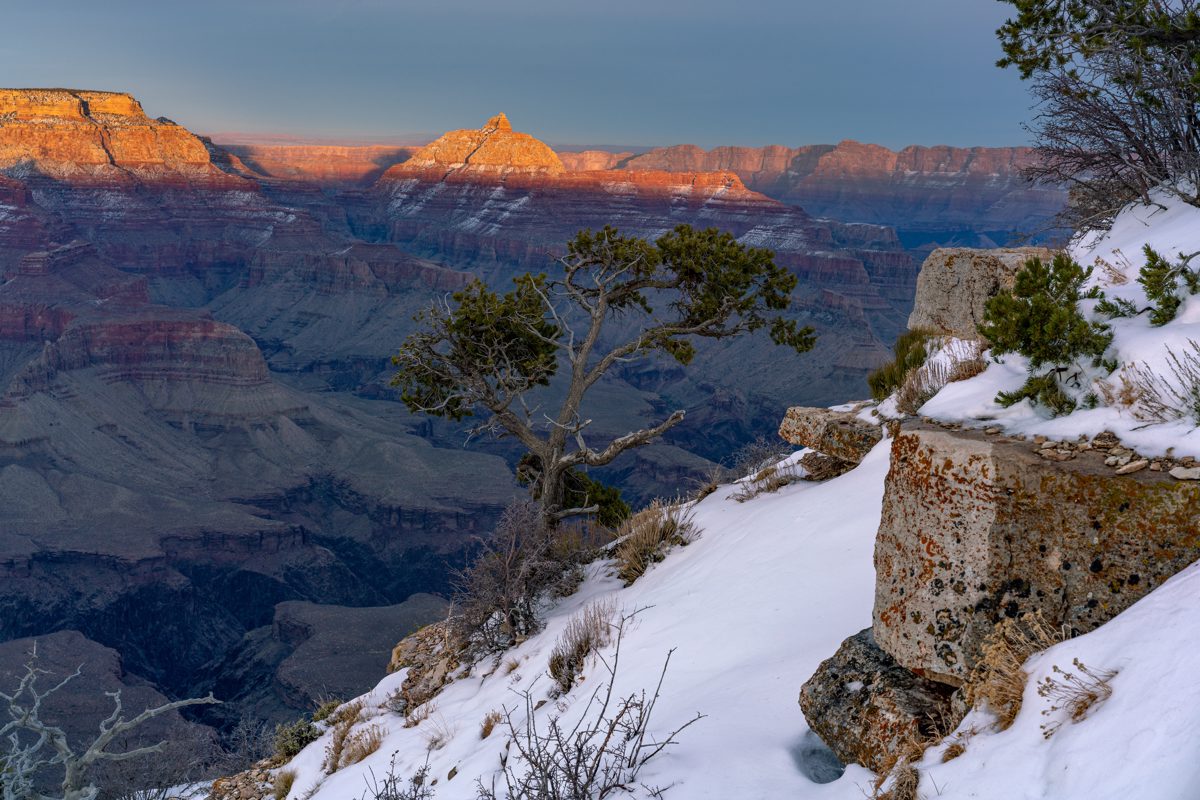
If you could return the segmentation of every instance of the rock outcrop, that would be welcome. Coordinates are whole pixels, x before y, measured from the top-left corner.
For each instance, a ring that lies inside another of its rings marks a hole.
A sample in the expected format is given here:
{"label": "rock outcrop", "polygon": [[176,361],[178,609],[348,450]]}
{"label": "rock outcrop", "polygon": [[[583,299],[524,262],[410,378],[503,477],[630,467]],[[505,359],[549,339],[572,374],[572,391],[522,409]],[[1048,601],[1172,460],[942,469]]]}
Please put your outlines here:
{"label": "rock outcrop", "polygon": [[749,188],[785,202],[796,204],[818,216],[896,226],[909,246],[927,249],[930,245],[958,243],[975,246],[1004,244],[1014,231],[1039,232],[1065,206],[1066,194],[1062,188],[1027,184],[1020,171],[1034,162],[1031,148],[967,148],[911,146],[896,152],[877,145],[845,141],[838,144],[797,147],[719,147],[707,151],[689,144],[655,149],[641,154],[592,151],[560,154],[568,169],[651,170],[686,171],[728,170],[737,174]]}
{"label": "rock outcrop", "polygon": [[883,429],[878,425],[863,421],[855,412],[835,411],[827,408],[793,407],[788,409],[779,429],[779,436],[789,443],[813,449],[825,455],[853,464],[860,463],[870,451],[883,437]]}
{"label": "rock outcrop", "polygon": [[1002,291],[1012,288],[1016,273],[1032,258],[1053,259],[1053,251],[1043,248],[1025,247],[1004,249],[941,248],[933,251],[925,260],[919,273],[913,309],[908,321],[909,329],[928,328],[961,338],[978,338],[978,325],[983,324],[986,301]]}
{"label": "rock outcrop", "polygon": [[409,159],[389,170],[393,176],[412,175],[438,180],[446,179],[457,172],[458,177],[476,180],[517,174],[552,176],[561,174],[566,170],[557,154],[546,144],[525,133],[514,132],[506,116],[502,113],[490,118],[482,128],[450,131],[429,144],[415,151]]}
{"label": "rock outcrop", "polygon": [[845,640],[834,655],[823,663],[801,689],[799,703],[811,729],[827,743],[842,763],[858,763],[877,772],[890,766],[890,761],[907,746],[947,733],[946,724],[951,718],[951,687],[921,678],[899,664],[873,640],[872,630],[868,628]]}
{"label": "rock outcrop", "polygon": [[895,437],[875,555],[877,579],[873,629],[876,642],[904,667],[920,675],[952,685],[963,684],[980,657],[980,644],[998,620],[1040,610],[1047,624],[1078,634],[1097,628],[1200,556],[1200,485],[1146,469],[1119,475],[1104,463],[1109,454],[1086,449],[1065,462],[1043,458],[1028,443],[971,432],[913,426]]}
{"label": "rock outcrop", "polygon": [[366,185],[375,181],[390,167],[408,160],[420,147],[401,145],[318,145],[308,144],[228,143],[222,139],[217,142],[223,150],[236,156],[248,167],[263,176],[290,181],[305,181],[327,186],[343,186]]}

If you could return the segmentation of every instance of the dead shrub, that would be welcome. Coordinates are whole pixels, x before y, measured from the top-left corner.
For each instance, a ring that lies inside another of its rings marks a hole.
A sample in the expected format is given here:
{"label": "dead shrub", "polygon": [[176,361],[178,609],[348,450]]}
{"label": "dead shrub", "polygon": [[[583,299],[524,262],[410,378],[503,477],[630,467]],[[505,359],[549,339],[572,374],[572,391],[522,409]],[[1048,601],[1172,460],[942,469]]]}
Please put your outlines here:
{"label": "dead shrub", "polygon": [[771,493],[801,479],[795,463],[779,464],[766,467],[745,480],[739,490],[731,496],[739,502],[744,502],[765,493]]}
{"label": "dead shrub", "polygon": [[909,416],[917,415],[919,409],[949,382],[950,369],[944,361],[927,362],[927,363],[908,373],[896,394],[896,405],[898,410]]}
{"label": "dead shrub", "polygon": [[701,472],[700,477],[693,479],[694,487],[690,500],[695,503],[715,492],[720,485],[728,479],[729,471],[718,464],[713,464]]}
{"label": "dead shrub", "polygon": [[372,725],[354,732],[346,740],[341,755],[339,766],[341,768],[358,763],[379,749],[384,737],[384,731],[379,725]]}
{"label": "dead shrub", "polygon": [[570,619],[552,650],[549,661],[549,672],[562,694],[570,690],[590,655],[610,642],[612,622],[616,612],[615,603],[611,600],[599,600],[590,604]]}
{"label": "dead shrub", "polygon": [[1039,610],[1016,618],[1001,620],[982,643],[982,657],[965,685],[965,699],[968,704],[975,707],[985,704],[996,717],[998,730],[1008,729],[1019,713],[1028,676],[1022,667],[1030,656],[1064,640],[1064,633],[1047,625]]}
{"label": "dead shrub", "polygon": [[502,515],[492,536],[480,542],[480,552],[470,565],[456,576],[456,606],[459,612],[455,619],[460,638],[492,651],[501,651],[535,633],[542,626],[537,614],[538,603],[545,593],[554,591],[562,595],[572,592],[582,574],[577,568],[595,554],[598,535],[594,526],[570,526],[548,527],[536,503],[524,501],[509,506]]}
{"label": "dead shrub", "polygon": [[502,719],[502,714],[498,711],[493,710],[486,714],[481,724],[480,735],[480,739],[485,739],[489,737],[493,731],[495,727]]}
{"label": "dead shrub", "polygon": [[1067,720],[1075,724],[1085,719],[1092,710],[1112,695],[1111,679],[1117,674],[1117,670],[1092,670],[1077,658],[1073,660],[1075,672],[1064,670],[1055,665],[1053,669],[1054,676],[1045,677],[1038,685],[1038,695],[1053,701],[1050,707],[1042,711],[1043,715],[1049,717],[1066,710],[1067,719],[1056,719],[1042,725],[1043,736],[1048,739],[1056,733]]}
{"label": "dead shrub", "polygon": [[1188,339],[1188,351],[1178,354],[1167,347],[1168,366],[1172,374],[1170,378],[1150,368],[1148,364],[1128,365],[1121,374],[1124,396],[1120,399],[1132,398],[1127,404],[1136,418],[1150,422],[1166,422],[1179,419],[1189,419],[1196,426],[1200,426],[1200,342]]}
{"label": "dead shrub", "polygon": [[405,715],[404,728],[410,728],[415,727],[431,717],[436,708],[436,704],[431,701],[428,701],[417,706],[412,707]]}
{"label": "dead shrub", "polygon": [[732,462],[728,474],[733,478],[740,478],[762,470],[777,463],[787,455],[788,449],[777,440],[760,436],[739,448],[732,456]]}
{"label": "dead shrub", "polygon": [[615,552],[619,575],[627,584],[631,584],[645,573],[651,564],[661,561],[670,547],[675,545],[684,546],[692,542],[698,534],[689,505],[682,503],[669,504],[659,499],[626,520],[618,530],[618,541]]}
{"label": "dead shrub", "polygon": [[291,791],[297,777],[297,771],[293,769],[285,769],[277,773],[274,779],[272,789],[272,797],[276,800],[285,800]]}

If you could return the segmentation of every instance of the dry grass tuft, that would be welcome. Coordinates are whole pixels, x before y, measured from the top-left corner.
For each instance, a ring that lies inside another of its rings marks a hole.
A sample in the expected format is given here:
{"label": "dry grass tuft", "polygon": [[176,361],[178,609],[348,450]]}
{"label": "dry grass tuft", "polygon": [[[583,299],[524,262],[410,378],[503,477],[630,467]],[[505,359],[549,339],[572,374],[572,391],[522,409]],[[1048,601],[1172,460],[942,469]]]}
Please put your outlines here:
{"label": "dry grass tuft", "polygon": [[343,766],[344,755],[348,746],[353,744],[351,733],[352,729],[362,718],[363,702],[358,701],[341,706],[336,712],[327,717],[332,731],[330,744],[326,746],[326,757],[323,765],[327,774],[332,774]]}
{"label": "dry grass tuft", "polygon": [[[1046,716],[1052,716],[1061,711],[1066,711],[1069,722],[1076,723],[1086,718],[1091,710],[1112,696],[1111,679],[1117,674],[1117,670],[1092,670],[1077,658],[1072,660],[1076,671],[1066,671],[1054,665],[1053,672],[1057,677],[1046,677],[1038,686],[1038,695],[1054,700],[1051,706],[1041,712]],[[1042,725],[1043,736],[1048,740],[1067,721],[1059,718]]]}
{"label": "dry grass tuft", "polygon": [[617,531],[618,541],[615,551],[619,576],[629,585],[646,572],[651,564],[661,561],[671,546],[690,544],[698,534],[689,505],[682,503],[668,504],[661,500],[656,500],[648,506],[625,521]]}
{"label": "dry grass tuft", "polygon": [[371,725],[352,734],[347,738],[341,756],[339,766],[341,768],[358,763],[379,749],[384,737],[384,731],[379,725]]}
{"label": "dry grass tuft", "polygon": [[437,705],[430,700],[411,709],[406,713],[404,727],[409,728],[415,727],[431,717]]}
{"label": "dry grass tuft", "polygon": [[965,699],[970,706],[986,705],[997,718],[998,729],[1003,730],[1010,727],[1020,710],[1024,691],[1028,678],[1023,668],[1025,661],[1032,655],[1065,639],[1062,632],[1049,626],[1039,611],[1026,614],[1018,618],[1001,620],[983,642],[981,659],[973,671],[965,687]]}
{"label": "dry grass tuft", "polygon": [[892,771],[892,782],[888,790],[877,796],[879,800],[919,800],[918,790],[920,779],[920,775],[917,769],[905,760]]}
{"label": "dry grass tuft", "polygon": [[496,725],[501,721],[502,717],[501,712],[493,710],[486,714],[481,724],[480,735],[480,739],[487,739],[493,731]]}
{"label": "dry grass tuft", "polygon": [[795,463],[780,464],[765,467],[745,480],[741,488],[732,497],[739,502],[744,502],[765,493],[770,493],[800,480]]}
{"label": "dry grass tuft", "polygon": [[966,746],[961,742],[955,742],[948,746],[943,753],[942,758],[943,763],[948,762],[962,755],[966,751]]}
{"label": "dry grass tuft", "polygon": [[452,739],[454,735],[454,729],[440,713],[431,717],[424,735],[427,752],[439,750],[446,746]]}
{"label": "dry grass tuft", "polygon": [[272,789],[272,797],[276,800],[285,800],[290,793],[298,774],[296,770],[292,769],[286,769],[277,773],[274,779]]}
{"label": "dry grass tuft", "polygon": [[972,357],[954,363],[950,369],[948,377],[948,383],[956,382],[970,379],[982,373],[987,369],[988,361],[981,357]]}
{"label": "dry grass tuft", "polygon": [[549,663],[549,672],[562,694],[570,690],[590,655],[610,642],[613,627],[612,620],[616,613],[615,603],[611,600],[602,600],[591,603],[570,619],[551,652]]}

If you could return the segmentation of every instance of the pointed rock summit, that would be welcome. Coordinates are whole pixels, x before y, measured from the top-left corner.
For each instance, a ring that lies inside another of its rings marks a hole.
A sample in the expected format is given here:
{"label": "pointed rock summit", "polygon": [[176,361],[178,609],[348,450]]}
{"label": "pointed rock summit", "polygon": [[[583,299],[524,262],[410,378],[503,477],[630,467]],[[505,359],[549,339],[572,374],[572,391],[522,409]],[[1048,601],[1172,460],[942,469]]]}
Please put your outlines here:
{"label": "pointed rock summit", "polygon": [[488,120],[483,130],[489,130],[505,132],[511,132],[512,128],[511,124],[505,114],[502,112]]}
{"label": "pointed rock summit", "polygon": [[440,169],[441,177],[448,178],[452,175],[471,176],[501,176],[513,173],[524,174],[559,175],[566,171],[563,164],[556,153],[545,143],[525,133],[514,132],[506,114],[500,113],[490,119],[480,129],[465,129],[450,131],[419,150],[407,161],[393,169],[399,173],[416,174],[431,178],[427,173]]}

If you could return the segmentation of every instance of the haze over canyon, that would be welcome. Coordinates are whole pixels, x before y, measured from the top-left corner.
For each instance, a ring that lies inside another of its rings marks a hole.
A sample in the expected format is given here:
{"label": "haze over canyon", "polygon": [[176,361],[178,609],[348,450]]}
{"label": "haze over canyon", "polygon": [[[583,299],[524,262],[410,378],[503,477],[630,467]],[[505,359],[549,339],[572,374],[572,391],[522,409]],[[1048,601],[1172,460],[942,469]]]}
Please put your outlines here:
{"label": "haze over canyon", "polygon": [[399,635],[443,614],[450,574],[520,488],[511,470],[520,451],[508,442],[465,441],[463,427],[408,414],[389,384],[390,360],[422,307],[478,278],[497,288],[527,270],[551,270],[575,231],[612,224],[625,233],[654,239],[680,224],[729,230],[743,244],[766,247],[800,282],[787,315],[818,330],[816,350],[792,359],[751,338],[705,345],[688,371],[667,361],[618,368],[595,388],[588,410],[596,437],[615,436],[677,407],[689,414],[667,437],[596,474],[639,501],[670,492],[757,435],[774,431],[788,404],[824,405],[864,394],[866,373],[885,359],[910,312],[920,258],[933,246],[1008,244],[1026,235],[1047,237],[1066,196],[1059,188],[1029,186],[1019,174],[1033,157],[1027,148],[908,147],[898,152],[847,140],[834,145],[698,148],[687,145],[624,153],[556,151],[499,115],[417,147],[214,143],[162,117],[150,118],[132,95],[99,91],[0,89],[0,498],[0,674],[10,668],[30,638],[56,634],[55,659],[106,663],[108,677],[176,698],[212,690],[229,702],[197,718],[226,732],[244,715],[283,721],[328,693],[352,696],[373,685]]}

